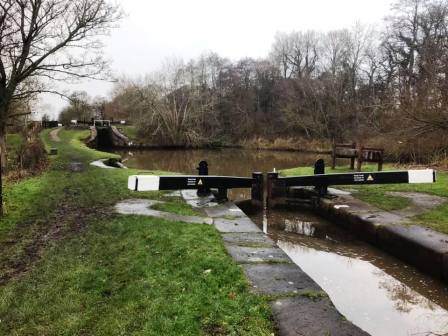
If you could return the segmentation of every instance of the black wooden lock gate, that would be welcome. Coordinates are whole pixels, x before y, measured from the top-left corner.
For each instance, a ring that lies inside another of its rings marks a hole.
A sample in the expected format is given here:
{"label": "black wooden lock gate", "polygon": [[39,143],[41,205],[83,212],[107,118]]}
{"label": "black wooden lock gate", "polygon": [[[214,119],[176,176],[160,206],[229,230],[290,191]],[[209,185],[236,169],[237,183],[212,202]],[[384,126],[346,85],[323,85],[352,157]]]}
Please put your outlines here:
{"label": "black wooden lock gate", "polygon": [[[431,169],[399,171],[373,172],[364,172],[325,174],[325,162],[321,159],[315,162],[314,175],[282,177],[276,172],[267,173],[266,194],[266,201],[268,208],[292,198],[319,198],[328,194],[328,186],[337,185],[389,184],[408,183],[432,183],[436,181],[436,172]],[[206,196],[211,194],[214,188],[218,191],[213,193],[218,200],[227,200],[227,190],[234,188],[250,188],[252,204],[259,206],[264,206],[264,194],[265,186],[263,173],[259,172],[252,173],[252,177],[220,176],[208,175],[208,163],[202,160],[197,168],[199,175],[173,175],[167,176],[145,175],[133,175],[128,178],[128,188],[136,191],[169,190],[196,189],[198,196]]]}

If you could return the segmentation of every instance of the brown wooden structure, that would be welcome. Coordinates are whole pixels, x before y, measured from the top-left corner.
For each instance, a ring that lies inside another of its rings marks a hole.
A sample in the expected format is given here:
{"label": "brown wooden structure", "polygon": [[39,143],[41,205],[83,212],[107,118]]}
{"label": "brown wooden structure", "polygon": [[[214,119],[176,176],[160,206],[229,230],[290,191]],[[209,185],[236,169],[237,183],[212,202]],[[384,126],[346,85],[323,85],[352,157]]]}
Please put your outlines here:
{"label": "brown wooden structure", "polygon": [[332,169],[335,169],[336,163],[336,158],[345,158],[350,159],[350,169],[355,169],[355,159],[357,163],[356,170],[360,171],[363,162],[373,162],[378,163],[378,171],[382,170],[384,154],[384,149],[378,148],[359,146],[355,143],[347,144],[335,144],[334,142],[332,150]]}

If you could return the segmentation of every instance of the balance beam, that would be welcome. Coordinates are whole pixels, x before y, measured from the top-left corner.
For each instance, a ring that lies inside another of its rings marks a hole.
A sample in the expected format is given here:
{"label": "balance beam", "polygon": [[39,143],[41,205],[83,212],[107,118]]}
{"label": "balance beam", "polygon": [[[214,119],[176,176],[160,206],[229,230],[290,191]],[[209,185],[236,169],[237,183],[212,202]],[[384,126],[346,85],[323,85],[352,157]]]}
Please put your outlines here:
{"label": "balance beam", "polygon": [[320,174],[303,176],[281,177],[276,178],[283,183],[286,187],[295,186],[315,186],[346,185],[375,184],[397,184],[408,183],[412,184],[417,183],[432,183],[436,181],[436,172],[432,169],[424,169],[422,170],[394,171],[376,172],[335,173],[333,174]]}

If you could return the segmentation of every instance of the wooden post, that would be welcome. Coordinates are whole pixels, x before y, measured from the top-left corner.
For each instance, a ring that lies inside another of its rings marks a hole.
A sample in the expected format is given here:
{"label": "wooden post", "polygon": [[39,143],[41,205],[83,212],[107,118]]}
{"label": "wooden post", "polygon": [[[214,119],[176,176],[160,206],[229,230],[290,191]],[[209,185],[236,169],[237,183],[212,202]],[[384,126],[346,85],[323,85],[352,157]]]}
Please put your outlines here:
{"label": "wooden post", "polygon": [[384,152],[382,149],[379,153],[378,166],[378,171],[382,171],[383,163],[383,158]]}
{"label": "wooden post", "polygon": [[277,194],[276,189],[276,183],[278,179],[278,173],[276,172],[271,172],[267,174],[267,191],[266,204],[268,209],[273,207],[274,206],[275,206]]}
{"label": "wooden post", "polygon": [[332,169],[334,170],[336,166],[336,144],[333,139],[332,159]]}
{"label": "wooden post", "polygon": [[[354,170],[355,157],[351,157],[350,160],[350,169],[353,170]],[[352,148],[356,150],[356,144],[354,141],[352,144]]]}
{"label": "wooden post", "polygon": [[[314,169],[314,174],[316,175],[325,174],[325,163],[323,159],[319,159],[315,162]],[[326,185],[316,185],[314,189],[318,192],[319,196],[323,196],[327,194],[328,190],[328,186]]]}
{"label": "wooden post", "polygon": [[252,175],[253,180],[251,190],[251,202],[253,206],[261,207],[263,206],[264,198],[264,177],[263,173],[259,172],[254,172]]}
{"label": "wooden post", "polygon": [[357,146],[357,171],[361,171],[363,158],[362,159],[363,151],[363,146]]}

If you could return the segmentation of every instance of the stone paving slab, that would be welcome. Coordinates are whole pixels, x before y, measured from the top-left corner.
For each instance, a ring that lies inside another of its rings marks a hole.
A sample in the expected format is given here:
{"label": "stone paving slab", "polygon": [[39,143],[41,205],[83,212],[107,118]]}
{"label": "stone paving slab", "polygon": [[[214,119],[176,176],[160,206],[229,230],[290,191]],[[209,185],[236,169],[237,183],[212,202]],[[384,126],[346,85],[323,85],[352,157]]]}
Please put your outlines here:
{"label": "stone paving slab", "polygon": [[293,294],[302,292],[319,292],[324,293],[320,287],[304,272],[296,265],[292,264],[244,264],[243,269],[251,284],[255,291],[264,294]]}
{"label": "stone paving slab", "polygon": [[187,201],[185,202],[194,208],[201,208],[205,209],[209,207],[213,207],[217,205],[218,203],[211,201],[213,200],[203,199],[193,199],[189,200],[185,200]]}
{"label": "stone paving slab", "polygon": [[187,200],[195,200],[199,199],[199,196],[197,194],[197,190],[181,190],[181,194],[184,199]]}
{"label": "stone paving slab", "polygon": [[244,232],[262,232],[257,225],[252,222],[248,217],[242,217],[235,220],[230,220],[222,218],[214,218],[214,224],[218,231],[223,233],[238,232],[246,233]]}
{"label": "stone paving slab", "polygon": [[226,233],[222,234],[223,240],[227,243],[236,245],[252,247],[275,247],[276,245],[274,241],[262,232],[244,233],[237,232],[239,233]]}
{"label": "stone paving slab", "polygon": [[197,194],[197,190],[181,190],[181,195],[185,202],[193,207],[198,208],[216,207],[220,204],[215,201],[215,199],[213,195],[211,195],[203,197],[199,197]]}
{"label": "stone paving slab", "polygon": [[233,218],[246,217],[244,213],[241,209],[231,202],[226,202],[224,203],[215,205],[215,206],[207,208],[204,209],[208,216],[213,218],[220,217],[226,218],[227,217]]}
{"label": "stone paving slab", "polygon": [[296,297],[292,298],[274,300],[271,304],[273,311],[274,318],[276,319],[280,335],[285,336],[344,336],[366,336],[370,335],[348,321],[338,312],[329,299],[324,298],[317,300],[312,300],[305,297]]}
{"label": "stone paving slab", "polygon": [[284,251],[277,247],[269,248],[247,247],[225,244],[228,251],[235,261],[239,263],[292,263],[291,259],[288,257]]}
{"label": "stone paving slab", "polygon": [[174,190],[176,191],[172,191],[168,193],[166,193],[162,196],[167,197],[180,197],[182,196],[180,191],[178,190]]}

